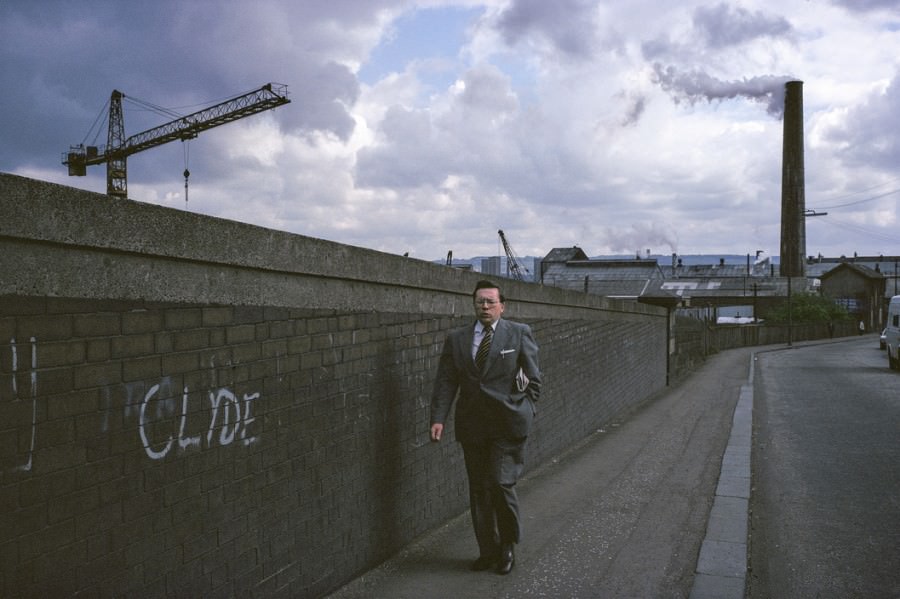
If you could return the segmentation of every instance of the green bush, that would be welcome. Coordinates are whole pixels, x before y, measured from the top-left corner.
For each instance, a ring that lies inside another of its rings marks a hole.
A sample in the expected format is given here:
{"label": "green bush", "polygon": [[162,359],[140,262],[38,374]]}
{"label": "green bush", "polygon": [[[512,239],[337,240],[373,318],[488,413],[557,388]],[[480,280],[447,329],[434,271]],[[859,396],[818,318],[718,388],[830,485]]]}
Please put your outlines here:
{"label": "green bush", "polygon": [[790,303],[786,300],[783,304],[769,312],[766,316],[766,320],[775,323],[786,323],[790,321],[794,323],[824,323],[849,319],[850,315],[844,307],[834,302],[831,298],[814,293],[800,293],[792,296]]}

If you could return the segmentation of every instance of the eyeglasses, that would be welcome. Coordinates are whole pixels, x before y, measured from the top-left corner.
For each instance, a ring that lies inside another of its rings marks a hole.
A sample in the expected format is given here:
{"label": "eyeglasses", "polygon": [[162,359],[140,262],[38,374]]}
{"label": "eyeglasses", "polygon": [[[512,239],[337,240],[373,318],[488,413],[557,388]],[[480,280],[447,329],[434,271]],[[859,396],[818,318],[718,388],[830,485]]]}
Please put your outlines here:
{"label": "eyeglasses", "polygon": [[499,303],[501,303],[497,301],[488,299],[477,299],[473,301],[477,305],[489,306],[493,306]]}

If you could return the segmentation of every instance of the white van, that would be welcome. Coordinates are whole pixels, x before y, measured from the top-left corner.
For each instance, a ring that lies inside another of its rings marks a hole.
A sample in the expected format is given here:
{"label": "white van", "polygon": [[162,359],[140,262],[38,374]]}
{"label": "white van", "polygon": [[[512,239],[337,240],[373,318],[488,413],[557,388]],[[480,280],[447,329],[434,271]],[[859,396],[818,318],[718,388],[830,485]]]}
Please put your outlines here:
{"label": "white van", "polygon": [[886,348],[890,368],[900,370],[900,295],[892,297],[889,305],[885,333]]}

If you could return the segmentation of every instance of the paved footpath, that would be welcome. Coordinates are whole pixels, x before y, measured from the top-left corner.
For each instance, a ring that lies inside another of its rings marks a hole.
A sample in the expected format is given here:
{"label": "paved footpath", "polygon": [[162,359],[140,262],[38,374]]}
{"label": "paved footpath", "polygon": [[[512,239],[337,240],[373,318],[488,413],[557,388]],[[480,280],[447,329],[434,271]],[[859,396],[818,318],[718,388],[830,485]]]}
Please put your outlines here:
{"label": "paved footpath", "polygon": [[517,565],[508,577],[468,569],[477,552],[467,512],[419,539],[391,559],[330,595],[330,599],[511,598],[535,597],[570,598],[742,598],[744,593],[747,517],[745,492],[749,497],[750,425],[752,405],[751,348],[725,351],[712,357],[697,371],[623,419],[596,432],[572,450],[528,473],[518,486],[524,520],[523,541],[517,548]]}

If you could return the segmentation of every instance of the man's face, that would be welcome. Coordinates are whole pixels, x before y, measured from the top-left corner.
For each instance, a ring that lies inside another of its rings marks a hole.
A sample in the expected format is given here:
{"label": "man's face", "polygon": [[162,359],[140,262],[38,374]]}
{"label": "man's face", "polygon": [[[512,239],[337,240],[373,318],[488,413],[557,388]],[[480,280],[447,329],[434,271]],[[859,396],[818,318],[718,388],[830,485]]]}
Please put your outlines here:
{"label": "man's face", "polygon": [[475,295],[474,306],[477,319],[484,325],[488,325],[499,319],[504,310],[504,305],[500,300],[500,294],[498,289],[494,288],[489,288],[485,289],[478,289]]}

